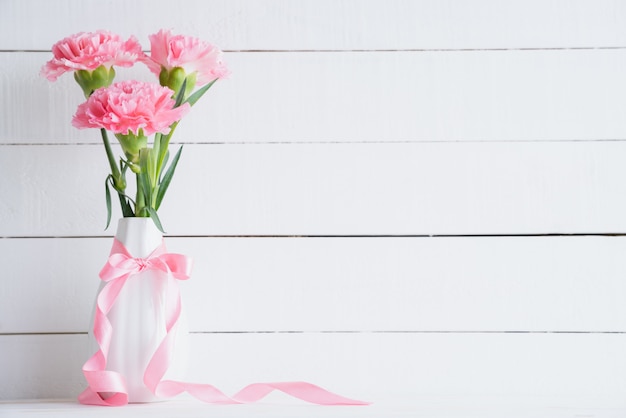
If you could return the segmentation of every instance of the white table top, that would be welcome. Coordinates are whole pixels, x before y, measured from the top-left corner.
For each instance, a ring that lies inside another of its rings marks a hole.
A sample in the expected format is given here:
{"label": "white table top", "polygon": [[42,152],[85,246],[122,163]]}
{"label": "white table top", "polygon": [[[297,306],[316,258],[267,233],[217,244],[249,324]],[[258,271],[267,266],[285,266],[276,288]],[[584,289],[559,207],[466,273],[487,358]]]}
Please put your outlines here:
{"label": "white table top", "polygon": [[86,418],[111,416],[113,411],[116,418],[133,417],[167,418],[174,417],[223,417],[227,418],[252,417],[288,417],[292,418],[307,417],[333,418],[356,417],[379,417],[383,418],[404,417],[432,417],[461,418],[469,417],[492,418],[562,418],[626,418],[626,393],[623,401],[619,400],[608,402],[603,407],[601,399],[586,400],[578,398],[574,400],[558,399],[484,397],[416,397],[412,399],[403,399],[374,401],[370,406],[318,406],[279,396],[270,396],[260,403],[245,405],[210,405],[188,398],[180,398],[162,402],[146,404],[133,404],[122,407],[105,407],[80,405],[74,400],[0,401],[0,417],[77,417]]}

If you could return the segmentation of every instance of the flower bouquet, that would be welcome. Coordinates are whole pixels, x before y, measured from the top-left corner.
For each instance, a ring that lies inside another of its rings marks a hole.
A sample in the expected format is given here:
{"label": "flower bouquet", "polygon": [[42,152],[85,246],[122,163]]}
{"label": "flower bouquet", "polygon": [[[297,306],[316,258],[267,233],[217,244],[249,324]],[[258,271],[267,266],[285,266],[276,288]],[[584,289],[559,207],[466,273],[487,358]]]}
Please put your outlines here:
{"label": "flower bouquet", "polygon": [[[54,57],[43,66],[41,74],[53,82],[65,72],[72,72],[86,99],[78,108],[71,122],[76,128],[99,128],[110,169],[105,181],[105,192],[108,228],[111,218],[111,188],[117,193],[123,216],[119,221],[110,256],[100,272],[101,283],[96,300],[90,331],[91,348],[97,350],[82,367],[89,387],[78,397],[81,403],[101,405],[122,405],[128,402],[149,402],[169,396],[161,381],[164,377],[181,379],[185,372],[188,334],[177,281],[190,278],[192,259],[186,256],[167,252],[163,238],[163,228],[157,212],[171,181],[181,155],[182,145],[170,160],[169,146],[172,136],[180,120],[217,80],[228,74],[219,49],[196,38],[173,34],[165,29],[149,37],[151,45],[150,55],[145,54],[134,36],[125,41],[115,34],[105,31],[72,35],[56,43],[52,48]],[[129,67],[138,62],[145,64],[158,78],[158,82],[148,83],[135,80],[113,82],[116,75],[115,67]],[[121,146],[124,155],[115,158],[109,139],[109,132],[113,134]],[[134,199],[130,195],[127,178],[135,174]]]}
{"label": "flower bouquet", "polygon": [[[40,74],[52,82],[66,72],[72,72],[86,99],[78,108],[71,123],[78,128],[99,128],[110,168],[110,173],[105,180],[105,193],[107,212],[107,228],[111,219],[111,189],[117,192],[123,217],[150,217],[162,233],[163,229],[157,213],[174,174],[182,149],[182,145],[169,163],[169,144],[176,127],[182,118],[216,81],[229,73],[223,59],[223,53],[217,47],[193,37],[173,34],[168,29],[149,36],[151,46],[150,55],[145,54],[136,38],[131,36],[126,42],[118,35],[102,30],[90,33],[78,33],[53,44],[52,50],[54,57],[43,66]],[[145,64],[158,78],[159,83],[149,83],[132,80],[113,83],[116,74],[115,67],[130,67],[137,62]],[[125,155],[117,160],[112,151],[107,131],[115,135]],[[127,193],[127,175],[129,171],[135,175],[136,185],[134,200]],[[148,142],[148,137],[153,136],[152,146]]]}
{"label": "flower bouquet", "polygon": [[[368,403],[347,398],[306,382],[252,383],[231,397],[209,384],[186,383],[172,366],[182,357],[179,349],[185,337],[180,294],[176,282],[190,277],[191,261],[186,255],[167,253],[162,238],[163,230],[157,212],[174,174],[181,152],[182,146],[168,164],[170,139],[180,120],[217,80],[228,74],[220,49],[192,37],[172,35],[170,31],[162,30],[150,36],[151,52],[146,56],[134,36],[125,41],[108,31],[75,34],[58,42],[51,48],[54,56],[42,69],[41,74],[53,82],[65,72],[72,72],[87,100],[78,107],[72,122],[76,128],[99,128],[110,168],[105,184],[108,228],[111,217],[111,188],[117,193],[123,213],[108,261],[100,272],[101,286],[96,300],[92,334],[98,345],[97,351],[82,367],[88,386],[78,397],[82,404],[118,406],[133,402],[147,402],[175,396],[185,391],[204,402],[224,404],[257,402],[275,389],[311,403],[326,405],[364,405]],[[159,84],[132,80],[113,83],[116,67],[128,67],[137,62],[145,64],[158,78]],[[125,154],[117,160],[113,153],[107,132],[113,133]],[[127,194],[127,176],[131,172],[136,177],[136,192],[134,200]],[[154,138],[150,146],[148,139],[152,134]]]}

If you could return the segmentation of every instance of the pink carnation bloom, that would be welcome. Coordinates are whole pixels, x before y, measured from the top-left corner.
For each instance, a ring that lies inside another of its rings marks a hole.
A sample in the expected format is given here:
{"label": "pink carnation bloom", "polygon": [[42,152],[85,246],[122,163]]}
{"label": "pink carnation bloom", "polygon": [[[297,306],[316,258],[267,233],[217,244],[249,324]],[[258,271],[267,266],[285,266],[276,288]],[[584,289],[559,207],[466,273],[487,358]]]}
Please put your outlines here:
{"label": "pink carnation bloom", "polygon": [[102,65],[108,68],[112,66],[130,67],[139,59],[144,56],[141,47],[136,38],[131,36],[127,41],[122,41],[118,35],[103,30],[90,33],[82,32],[65,38],[53,45],[52,50],[54,58],[46,63],[41,70],[41,75],[54,82],[62,73],[79,70],[94,70]]}
{"label": "pink carnation bloom", "polygon": [[146,137],[156,132],[168,134],[173,123],[181,119],[188,111],[190,107],[188,103],[175,108],[175,102],[172,98],[173,93],[171,89],[154,84],[130,80],[112,84],[108,87],[96,90],[87,101],[79,106],[71,124],[78,128],[103,128],[116,134],[127,135],[130,131],[136,136],[141,136],[140,129]]}
{"label": "pink carnation bloom", "polygon": [[195,37],[179,35],[173,35],[171,31],[162,29],[157,33],[149,36],[151,47],[151,55],[143,59],[151,71],[158,77],[163,67],[169,71],[176,67],[184,68],[186,74],[196,73],[196,86],[202,86],[216,79],[226,77],[229,72],[223,60],[223,54],[220,49]]}

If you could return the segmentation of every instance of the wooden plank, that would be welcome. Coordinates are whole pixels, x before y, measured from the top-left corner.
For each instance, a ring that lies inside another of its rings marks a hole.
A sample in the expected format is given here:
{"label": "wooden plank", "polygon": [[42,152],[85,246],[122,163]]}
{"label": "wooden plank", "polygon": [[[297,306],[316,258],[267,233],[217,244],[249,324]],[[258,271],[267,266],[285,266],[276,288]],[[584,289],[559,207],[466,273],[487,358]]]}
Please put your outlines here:
{"label": "wooden plank", "polygon": [[[626,268],[621,261],[626,250],[626,237],[512,237],[490,238],[262,238],[246,239],[219,238],[180,238],[168,237],[169,251],[187,254],[196,261],[192,280],[180,284],[191,330],[200,332],[351,331],[447,331],[622,332],[626,331],[626,310],[622,296],[626,291]],[[0,239],[0,250],[5,268],[0,286],[0,333],[87,332],[99,281],[97,275],[108,255],[111,238],[76,239]]]}
{"label": "wooden plank", "polygon": [[[626,50],[608,50],[431,52],[399,52],[231,53],[226,56],[233,73],[229,79],[220,81],[183,121],[174,136],[174,141],[231,143],[252,142],[364,142],[443,141],[516,141],[624,139],[626,130],[620,116],[626,113],[626,83],[623,74],[626,63]],[[52,84],[37,74],[50,53],[0,53],[0,112],[5,116],[0,127],[0,143],[98,143],[98,131],[74,129],[69,122],[83,99],[80,89],[68,74]],[[152,75],[142,66],[118,70],[119,79],[132,78],[153,81]],[[38,115],[36,123],[23,115]]]}
{"label": "wooden plank", "polygon": [[[325,144],[187,145],[173,182],[160,211],[167,232],[173,235],[381,235],[595,233],[626,232],[626,174],[622,156],[626,154],[626,142],[600,142]],[[4,146],[0,155],[0,189],[7,198],[0,201],[0,236],[79,236],[102,235],[105,221],[104,179],[108,169],[101,146]],[[114,217],[120,214],[116,206]]]}
{"label": "wooden plank", "polygon": [[[466,403],[480,404],[481,398],[498,396],[504,399],[535,396],[551,407],[566,406],[625,407],[622,395],[626,389],[626,364],[623,353],[626,349],[626,337],[622,334],[403,334],[391,333],[303,334],[192,334],[190,359],[194,366],[189,375],[189,381],[214,384],[227,393],[233,393],[251,382],[302,380],[312,382],[345,395],[384,403],[397,397],[412,400],[427,396],[463,396]],[[82,364],[89,355],[85,335],[33,335],[29,336],[0,336],[0,362],[3,378],[0,382],[0,399],[73,398],[83,389]]]}
{"label": "wooden plank", "polygon": [[[147,36],[162,27],[190,33],[211,41],[225,49],[236,50],[409,49],[604,47],[622,47],[626,42],[626,14],[620,0],[577,0],[564,2],[557,0],[519,0],[503,2],[496,0],[459,1],[455,0],[386,0],[383,7],[378,1],[345,0],[341,1],[311,0],[292,2],[284,0],[244,1],[188,0],[181,11],[164,0],[146,0],[127,2],[120,0],[109,1],[105,6],[94,0],[60,0],[51,9],[45,0],[3,0],[0,18],[0,49],[37,50],[49,49],[53,43],[75,32],[105,28],[126,36],[134,34],[147,46]],[[149,18],[137,18],[149,14]]]}

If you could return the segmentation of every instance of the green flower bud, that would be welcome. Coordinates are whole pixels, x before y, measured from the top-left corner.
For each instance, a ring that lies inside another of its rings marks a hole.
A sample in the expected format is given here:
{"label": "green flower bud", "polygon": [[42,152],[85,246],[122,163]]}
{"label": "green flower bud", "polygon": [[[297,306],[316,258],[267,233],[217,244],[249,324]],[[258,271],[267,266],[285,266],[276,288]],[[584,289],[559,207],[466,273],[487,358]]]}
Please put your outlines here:
{"label": "green flower bud", "polygon": [[168,86],[169,78],[169,74],[168,70],[164,67],[162,65],[161,70],[161,71],[159,75],[159,82],[161,86],[169,87]]}
{"label": "green flower bud", "polygon": [[161,85],[169,88],[174,91],[174,96],[176,96],[182,85],[186,77],[184,69],[180,67],[175,67],[168,72],[165,68],[162,68],[159,78]]}
{"label": "green flower bud", "polygon": [[86,98],[88,98],[96,89],[109,86],[113,81],[115,77],[115,71],[113,67],[107,68],[102,65],[91,71],[87,70],[78,70],[74,72],[74,78],[81,87]]}
{"label": "green flower bud", "polygon": [[109,86],[112,82],[115,76],[115,71],[112,66],[108,69],[101,65],[93,71],[91,75],[92,77],[92,84],[94,87],[97,86],[94,90],[100,87]]}
{"label": "green flower bud", "polygon": [[176,67],[168,71],[164,66],[162,69],[159,75],[159,79],[160,85],[170,88],[174,91],[173,97],[177,96],[181,88],[184,81],[186,80],[186,85],[184,97],[188,97],[194,89],[196,82],[196,71],[188,75],[182,67]]}

